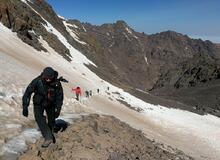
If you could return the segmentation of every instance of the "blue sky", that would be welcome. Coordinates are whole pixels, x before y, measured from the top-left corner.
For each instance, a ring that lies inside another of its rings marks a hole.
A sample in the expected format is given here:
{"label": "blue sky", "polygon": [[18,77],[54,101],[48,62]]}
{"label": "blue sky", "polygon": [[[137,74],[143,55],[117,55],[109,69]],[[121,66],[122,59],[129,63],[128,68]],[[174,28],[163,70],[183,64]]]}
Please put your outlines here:
{"label": "blue sky", "polygon": [[68,19],[77,19],[83,22],[88,22],[92,24],[99,25],[106,23],[112,23],[118,20],[123,20],[127,22],[130,27],[139,32],[144,32],[150,34],[164,31],[169,30],[173,30],[180,33],[189,35],[196,38],[200,37],[204,39],[208,39],[220,43],[220,0],[46,0],[54,9],[58,14]]}

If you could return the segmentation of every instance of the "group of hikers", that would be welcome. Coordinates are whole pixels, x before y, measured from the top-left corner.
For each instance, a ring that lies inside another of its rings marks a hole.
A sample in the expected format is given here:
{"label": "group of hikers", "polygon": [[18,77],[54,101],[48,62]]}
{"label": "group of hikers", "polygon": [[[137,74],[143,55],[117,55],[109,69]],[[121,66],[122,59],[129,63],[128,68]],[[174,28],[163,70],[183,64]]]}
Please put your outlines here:
{"label": "group of hikers", "polygon": [[[82,92],[80,87],[79,86],[75,88],[72,88],[72,92],[75,92],[77,102],[78,100],[79,102],[81,95],[82,97]],[[92,97],[92,90],[87,90],[86,89],[85,94],[88,99],[91,95]]]}
{"label": "group of hikers", "polygon": [[[46,67],[41,74],[31,81],[31,82],[27,87],[23,96],[22,99],[23,113],[22,111],[23,116],[28,117],[28,106],[29,106],[32,93],[34,93],[33,99],[34,113],[35,120],[39,128],[44,139],[44,141],[42,145],[42,147],[47,147],[52,143],[56,143],[56,140],[53,134],[59,131],[63,131],[67,128],[68,124],[68,123],[63,120],[59,119],[55,119],[59,117],[63,103],[64,96],[61,82],[65,82],[67,83],[69,82],[62,77],[58,77],[58,72],[56,71],[51,67]],[[73,90],[71,91],[76,93],[76,100],[80,101],[79,100],[79,96],[83,95],[82,94],[80,86],[72,89]],[[92,91],[87,91],[86,89],[85,93],[87,97],[92,96]],[[44,111],[46,112],[46,116],[44,116]],[[98,94],[99,93],[99,89],[97,89]]]}

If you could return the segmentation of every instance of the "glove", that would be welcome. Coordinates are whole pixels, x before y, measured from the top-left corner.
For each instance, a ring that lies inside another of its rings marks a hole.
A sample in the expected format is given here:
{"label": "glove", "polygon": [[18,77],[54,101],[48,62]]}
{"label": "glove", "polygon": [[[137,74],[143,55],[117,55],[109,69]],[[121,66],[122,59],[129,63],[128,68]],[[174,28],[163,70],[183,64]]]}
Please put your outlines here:
{"label": "glove", "polygon": [[27,108],[23,108],[23,116],[28,117],[28,109]]}

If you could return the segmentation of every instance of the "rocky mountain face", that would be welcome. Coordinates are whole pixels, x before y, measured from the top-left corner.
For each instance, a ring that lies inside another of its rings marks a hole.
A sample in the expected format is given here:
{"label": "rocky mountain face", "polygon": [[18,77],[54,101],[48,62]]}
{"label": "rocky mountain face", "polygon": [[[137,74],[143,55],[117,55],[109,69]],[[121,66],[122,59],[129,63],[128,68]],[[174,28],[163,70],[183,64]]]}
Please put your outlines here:
{"label": "rocky mountain face", "polygon": [[219,51],[218,47],[209,41],[193,40],[187,37],[177,33],[173,32],[164,32],[159,34],[153,35],[150,46],[156,44],[158,45],[158,49],[151,52],[153,59],[161,60],[165,62],[162,67],[162,71],[158,80],[156,84],[153,89],[155,88],[159,88],[164,86],[171,85],[175,88],[190,87],[195,86],[198,84],[206,82],[215,79],[219,79]]}
{"label": "rocky mountain face", "polygon": [[[100,26],[96,26],[88,23],[82,23],[77,20],[67,20],[57,16],[50,5],[43,0],[0,0],[0,20],[3,24],[17,33],[21,40],[39,50],[46,50],[39,41],[41,38],[47,42],[51,48],[52,48],[69,61],[73,58],[70,54],[69,48],[62,43],[52,30],[56,30],[61,33],[69,43],[79,50],[95,63],[99,67],[90,66],[88,67],[104,79],[129,91],[136,88],[164,98],[179,101],[193,107],[198,106],[204,108],[211,108],[211,113],[218,112],[219,108],[219,98],[220,92],[218,91],[220,74],[220,46],[209,41],[205,41],[192,39],[185,35],[171,31],[163,32],[151,35],[136,32],[123,21],[118,21],[112,24],[104,24]],[[209,101],[209,103],[204,102]]]}
{"label": "rocky mountain face", "polygon": [[70,54],[68,49],[59,40],[56,35],[47,30],[46,27],[49,27],[47,21],[51,24],[68,40],[72,42],[73,38],[69,35],[65,28],[65,27],[60,19],[53,10],[51,6],[48,5],[45,1],[41,0],[32,0],[34,1],[26,0],[9,0],[11,1],[5,0],[0,1],[0,21],[7,27],[12,29],[12,31],[16,32],[19,38],[26,43],[32,46],[39,51],[42,50],[46,51],[46,50],[39,41],[40,38],[44,39],[51,47],[65,58],[70,61]]}
{"label": "rocky mountain face", "polygon": [[[113,24],[104,24],[101,26],[94,26],[87,23],[82,23],[87,32],[80,32],[79,27],[76,31],[78,32],[81,39],[89,45],[87,47],[89,51],[86,55],[95,62],[98,67],[98,72],[97,69],[93,69],[101,75],[101,76],[110,81],[117,84],[131,86],[139,88],[144,88],[152,85],[153,81],[149,76],[149,73],[154,75],[154,72],[151,71],[147,63],[146,64],[147,59],[144,54],[144,44],[142,43],[147,37],[141,34],[134,31],[123,21],[118,21]],[[70,20],[68,23],[77,24]]]}
{"label": "rocky mountain face", "polygon": [[75,120],[74,124],[67,128],[66,132],[59,133],[57,136],[56,134],[57,140],[56,144],[53,144],[46,149],[40,148],[41,142],[37,142],[37,143],[30,146],[28,151],[21,156],[20,156],[19,160],[46,160],[44,159],[51,160],[90,160],[88,159],[96,160],[100,159],[101,160],[123,160],[127,159],[138,160],[151,160],[160,159],[167,160],[171,159],[188,160],[193,159],[182,152],[173,148],[164,146],[146,138],[141,131],[136,130],[132,128],[128,125],[124,123],[113,117],[109,116],[90,115],[88,116],[84,116],[79,119]]}
{"label": "rocky mountain face", "polygon": [[[201,83],[215,79],[218,79],[220,50],[218,46],[209,41],[195,40],[191,39],[185,35],[180,34],[172,31],[163,32],[152,35],[146,35],[143,33],[138,33],[133,30],[123,21],[118,21],[113,24],[105,24],[101,26],[94,26],[88,23],[84,24],[87,33],[80,31],[83,29],[73,29],[78,32],[80,37],[87,43],[93,52],[89,52],[88,55],[102,70],[110,71],[105,74],[107,78],[111,79],[111,76],[115,80],[143,90],[152,90],[166,86],[171,86],[175,88],[194,86]],[[187,70],[191,70],[195,71],[188,75],[183,73]],[[75,20],[69,20],[68,23],[77,24]],[[209,68],[208,74],[204,74],[207,70],[203,68]],[[198,66],[203,66],[202,68]],[[205,75],[205,77],[201,76]]]}
{"label": "rocky mountain face", "polygon": [[[219,58],[220,52],[218,45],[214,44],[209,41],[195,40],[191,39],[186,36],[172,32],[163,32],[163,33],[152,35],[151,43],[159,45],[159,50],[152,53],[154,60],[162,60],[162,67],[160,71],[160,75],[157,80],[155,84],[151,90],[151,93],[170,99],[176,100],[196,108],[196,110],[202,110],[209,113],[214,114],[219,116],[219,97],[220,93],[219,90],[220,68]],[[156,56],[160,55],[159,57],[155,57],[153,53],[156,53]]]}
{"label": "rocky mountain face", "polygon": [[[209,41],[203,41],[199,39],[192,39],[185,35],[171,31],[163,32],[151,35],[136,32],[129,27],[124,21],[118,21],[113,24],[104,24],[100,26],[96,26],[86,23],[81,23],[76,20],[69,20],[68,23],[79,26],[78,28],[72,28],[73,31],[79,33],[79,37],[88,44],[86,55],[98,65],[98,68],[91,68],[103,78],[120,86],[137,96],[140,94],[138,93],[134,93],[134,89],[129,88],[137,88],[144,91],[147,91],[154,95],[170,100],[178,101],[187,105],[186,109],[191,110],[191,108],[199,108],[198,112],[206,112],[220,116],[219,115],[219,98],[220,93],[219,89],[220,69],[220,46]],[[138,97],[147,101],[152,100],[152,97],[148,98],[150,96],[140,96]],[[84,30],[80,27],[83,26]]]}

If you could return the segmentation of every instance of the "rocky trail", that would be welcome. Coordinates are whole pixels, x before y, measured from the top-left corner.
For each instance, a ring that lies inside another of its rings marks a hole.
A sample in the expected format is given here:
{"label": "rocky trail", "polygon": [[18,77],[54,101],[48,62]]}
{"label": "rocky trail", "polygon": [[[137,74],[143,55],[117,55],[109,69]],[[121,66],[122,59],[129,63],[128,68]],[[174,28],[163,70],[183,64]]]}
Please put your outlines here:
{"label": "rocky trail", "polygon": [[128,124],[124,123],[117,119],[111,116],[105,116],[93,114],[86,116],[82,116],[74,121],[72,125],[64,132],[60,132],[57,136],[57,143],[50,146],[46,150],[40,147],[42,142],[41,140],[34,144],[30,146],[28,151],[19,158],[19,160],[73,160],[71,159],[78,160],[123,160],[127,159],[138,160],[150,160],[161,159],[166,160],[170,159],[181,160],[188,160],[192,159],[184,154],[183,152],[169,148],[165,149],[162,145],[157,144],[153,141],[147,139],[141,131],[131,128]]}

